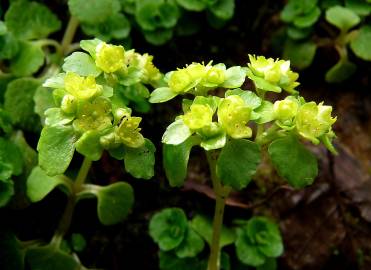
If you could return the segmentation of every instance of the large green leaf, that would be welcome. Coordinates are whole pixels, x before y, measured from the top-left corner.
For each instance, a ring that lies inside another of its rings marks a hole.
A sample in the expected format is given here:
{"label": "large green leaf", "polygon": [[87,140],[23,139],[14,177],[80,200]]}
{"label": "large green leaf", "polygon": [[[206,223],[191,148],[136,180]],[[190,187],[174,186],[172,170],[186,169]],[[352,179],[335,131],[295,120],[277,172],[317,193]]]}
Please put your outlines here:
{"label": "large green leaf", "polygon": [[28,249],[26,255],[26,259],[29,265],[32,270],[52,270],[50,269],[57,270],[78,270],[83,269],[79,262],[71,255],[59,249],[58,249],[51,245],[46,245],[48,246],[32,248]]}
{"label": "large green leaf", "polygon": [[179,208],[167,208],[156,214],[152,217],[149,226],[149,233],[155,242],[159,245],[160,249],[164,251],[168,251],[177,248],[182,242],[186,236],[187,226],[188,228],[187,218],[183,210]]}
{"label": "large green leaf", "polygon": [[67,191],[70,187],[62,176],[48,176],[41,168],[37,166],[32,171],[27,180],[27,195],[32,202],[37,202],[42,200],[46,196],[55,188],[60,185],[64,185],[67,187]]}
{"label": "large green leaf", "polygon": [[107,186],[98,188],[96,194],[98,201],[97,209],[98,217],[102,224],[107,225],[111,225],[116,224],[126,218],[134,204],[134,194],[133,189],[128,183],[122,182],[118,182]]}
{"label": "large green leaf", "polygon": [[12,176],[10,175],[19,175],[22,173],[23,167],[23,162],[22,153],[21,153],[19,148],[12,142],[4,138],[0,138],[0,181],[2,180],[6,180]]}
{"label": "large green leaf", "polygon": [[350,9],[340,6],[334,6],[326,10],[326,20],[330,23],[338,28],[343,31],[347,31],[351,28],[357,25],[360,21],[360,17],[354,12]]}
{"label": "large green leaf", "polygon": [[151,141],[146,138],[144,145],[138,148],[134,148],[126,147],[124,154],[124,162],[126,171],[136,178],[149,179],[153,177],[154,173],[155,155],[154,156],[155,151],[155,147]]}
{"label": "large green leaf", "polygon": [[38,71],[44,62],[44,53],[40,45],[30,42],[20,42],[20,47],[17,55],[12,59],[11,63],[10,68],[13,74],[17,76],[28,76]]}
{"label": "large green leaf", "polygon": [[318,173],[318,170],[316,157],[301,144],[296,137],[292,136],[286,136],[288,137],[281,138],[274,141],[270,144],[268,150],[271,160],[279,175],[286,179],[290,185],[296,188],[302,188],[313,183],[314,180]]}
{"label": "large green leaf", "polygon": [[74,52],[74,53],[64,59],[63,70],[67,72],[73,72],[78,74],[81,76],[92,76],[97,77],[102,72],[96,66],[94,61],[92,57],[89,55],[85,53],[81,52]]}
{"label": "large green leaf", "polygon": [[217,161],[216,167],[216,171],[217,175],[221,180],[223,184],[233,187],[235,189],[239,190],[247,186],[251,180],[251,178],[255,173],[256,169],[260,162],[261,156],[260,149],[258,145],[254,142],[243,139],[236,140],[230,140],[225,146],[222,150]]}
{"label": "large green leaf", "polygon": [[315,43],[314,42],[310,40],[302,42],[296,42],[289,39],[285,44],[283,55],[283,58],[290,60],[291,64],[297,68],[302,69],[306,68],[312,64],[316,51],[317,47]]}
{"label": "large green leaf", "polygon": [[204,248],[204,240],[201,238],[199,234],[195,232],[192,228],[188,226],[185,237],[181,243],[175,250],[176,255],[180,258],[194,257],[198,255]]}
{"label": "large green leaf", "polygon": [[23,129],[33,131],[39,130],[40,126],[40,121],[39,117],[35,114],[34,109],[35,104],[33,98],[37,88],[40,86],[40,82],[38,80],[31,78],[21,78],[12,81],[8,85],[5,94],[4,108],[9,114],[12,119],[13,124],[19,125]]}
{"label": "large green leaf", "polygon": [[44,127],[41,133],[37,148],[39,152],[39,165],[47,174],[51,176],[61,174],[63,174],[68,167],[72,159],[74,152],[75,148],[74,144],[76,140],[73,128],[69,126],[55,125],[57,126],[48,126]]}
{"label": "large green leaf", "polygon": [[90,1],[82,0],[68,0],[68,4],[71,14],[77,18],[82,22],[91,23],[97,23],[104,22],[108,18],[117,12],[120,8],[120,3],[116,0],[88,0]]}
{"label": "large green leaf", "polygon": [[56,31],[60,29],[61,23],[57,17],[44,5],[33,1],[12,1],[10,6],[5,15],[5,22],[7,27],[17,38],[22,39],[34,39],[47,37],[51,33]]}
{"label": "large green leaf", "polygon": [[337,63],[328,70],[325,75],[325,80],[330,83],[339,83],[347,79],[351,76],[353,75],[356,70],[357,66],[353,63],[346,59],[340,59]]}
{"label": "large green leaf", "polygon": [[358,34],[355,38],[355,39],[351,41],[350,46],[354,53],[360,58],[367,61],[371,61],[371,49],[370,51],[371,45],[371,25],[367,25],[362,27],[358,30]]}
{"label": "large green leaf", "polygon": [[162,141],[164,144],[177,145],[181,144],[182,143],[189,138],[192,134],[192,132],[188,126],[184,123],[182,119],[179,119],[169,125],[166,130],[164,134],[163,133]]}
{"label": "large green leaf", "polygon": [[182,186],[185,180],[187,175],[187,171],[188,163],[190,152],[192,148],[196,143],[196,139],[193,137],[191,137],[179,145],[175,145],[163,144],[163,162],[165,170],[166,175],[171,187],[178,187]]}

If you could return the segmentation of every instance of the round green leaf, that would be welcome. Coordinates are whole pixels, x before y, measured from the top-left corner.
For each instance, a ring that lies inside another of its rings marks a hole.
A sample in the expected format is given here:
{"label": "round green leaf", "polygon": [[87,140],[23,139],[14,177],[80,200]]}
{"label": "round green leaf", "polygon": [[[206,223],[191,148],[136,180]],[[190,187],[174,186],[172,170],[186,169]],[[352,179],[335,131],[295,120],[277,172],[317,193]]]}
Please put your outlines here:
{"label": "round green leaf", "polygon": [[81,266],[77,260],[71,255],[65,252],[58,249],[51,245],[33,248],[28,249],[26,255],[26,259],[28,262],[31,269],[46,270],[51,270],[49,269],[58,270],[67,270],[65,269],[73,270],[77,270],[81,269]]}
{"label": "round green leaf", "polygon": [[149,100],[149,102],[154,103],[161,103],[170,100],[176,96],[177,96],[177,93],[173,92],[169,87],[162,87],[154,90],[151,94]]}
{"label": "round green leaf", "polygon": [[196,0],[177,0],[177,3],[182,7],[187,10],[194,11],[201,11],[205,9],[206,8],[206,4],[204,1]]}
{"label": "round green leaf", "polygon": [[354,12],[350,9],[340,6],[334,6],[326,10],[326,20],[330,23],[338,28],[343,31],[347,31],[351,28],[357,25],[360,21],[360,17]]}
{"label": "round green leaf", "polygon": [[254,142],[243,139],[237,140],[230,140],[225,146],[222,150],[217,161],[216,168],[216,172],[218,176],[221,180],[224,185],[230,186],[237,190],[239,190],[247,186],[251,180],[251,177],[255,174],[257,166],[259,165],[261,157],[260,149],[258,145]]}
{"label": "round green leaf", "polygon": [[134,148],[126,147],[124,154],[124,158],[125,170],[133,176],[137,178],[148,179],[152,178],[154,174],[155,155],[154,154],[156,149],[153,143],[150,140],[146,139],[144,145],[138,148]]}
{"label": "round green leaf", "polygon": [[183,240],[179,246],[175,249],[175,253],[179,258],[194,257],[198,255],[204,248],[204,240],[190,227],[187,228],[186,234]]}
{"label": "round green leaf", "polygon": [[44,53],[42,49],[39,45],[29,42],[20,42],[20,47],[17,55],[12,59],[11,63],[10,68],[13,74],[17,76],[27,76],[31,75],[39,70],[44,63]]}
{"label": "round green leaf", "polygon": [[55,126],[48,126],[44,127],[41,133],[37,148],[39,155],[39,166],[45,171],[47,175],[53,176],[54,175],[63,174],[69,165],[72,159],[74,152],[75,148],[74,144],[76,140],[73,128],[70,126],[65,126],[57,125]]}
{"label": "round green leaf", "polygon": [[[1,180],[0,183],[0,208],[4,206],[9,202],[11,198],[14,194],[14,184],[13,180],[9,179],[5,179],[7,180]],[[0,170],[2,170],[2,165],[0,162]],[[1,265],[1,259],[0,261],[0,267]],[[1,252],[0,250],[0,254],[1,256]]]}
{"label": "round green leaf", "polygon": [[164,134],[163,133],[162,141],[164,144],[168,144],[177,145],[182,143],[192,135],[192,132],[187,125],[184,124],[183,120],[179,119],[174,122],[168,126]]}
{"label": "round green leaf", "polygon": [[367,61],[371,61],[371,26],[363,26],[358,30],[358,34],[355,38],[355,39],[351,41],[350,46],[354,53],[360,58]]}
{"label": "round green leaf", "polygon": [[12,142],[4,138],[0,138],[0,181],[2,180],[6,180],[12,176],[10,175],[19,175],[22,173],[23,169],[23,159],[22,154],[18,146],[16,145]]}
{"label": "round green leaf", "polygon": [[128,183],[122,182],[118,182],[107,186],[99,188],[96,194],[98,201],[97,209],[98,217],[102,224],[107,225],[111,225],[116,224],[126,218],[134,204],[134,194],[133,189]]}
{"label": "round green leaf", "polygon": [[214,1],[214,5],[213,3],[209,8],[210,11],[218,18],[224,20],[228,20],[232,18],[234,13],[235,5],[235,1],[233,0],[217,0],[219,1]]}
{"label": "round green leaf", "polygon": [[5,94],[4,109],[8,112],[12,120],[13,124],[19,125],[23,129],[33,131],[38,131],[40,127],[40,121],[39,117],[35,114],[34,109],[35,104],[33,98],[37,88],[40,86],[40,82],[38,80],[31,78],[22,78],[11,81],[8,85]]}
{"label": "round green leaf", "polygon": [[155,214],[152,218],[149,225],[149,233],[155,242],[159,245],[160,249],[164,251],[168,251],[177,248],[181,244],[185,237],[188,224],[187,222],[187,218],[183,210],[179,208],[167,208],[158,213]]}
{"label": "round green leaf", "polygon": [[163,162],[165,170],[166,175],[171,187],[177,187],[182,186],[186,177],[187,173],[188,162],[191,149],[196,143],[194,136],[189,138],[182,143],[177,145],[163,144]]}
{"label": "round green leaf", "polygon": [[253,243],[251,241],[247,236],[245,231],[243,230],[238,230],[237,233],[237,239],[235,243],[236,249],[236,253],[239,260],[245,264],[256,267],[260,265],[264,264],[265,260],[266,260],[266,256],[259,251],[258,246],[257,246]]}
{"label": "round green leaf", "polygon": [[368,2],[364,0],[345,0],[345,7],[350,9],[354,11],[356,13],[361,16],[368,16],[371,12],[371,6],[370,2],[366,3]]}
{"label": "round green leaf", "polygon": [[10,6],[5,15],[5,22],[7,27],[9,31],[13,33],[17,38],[25,40],[28,39],[35,39],[47,37],[51,33],[56,31],[60,29],[61,23],[57,17],[45,6],[43,4],[32,1],[12,1]]}
{"label": "round green leaf", "polygon": [[88,0],[90,1],[82,0],[68,0],[68,4],[71,14],[77,18],[82,22],[91,23],[99,23],[104,21],[115,13],[120,9],[120,4],[115,0]]}
{"label": "round green leaf", "polygon": [[301,16],[295,18],[293,22],[294,25],[299,28],[306,28],[311,26],[316,23],[320,16],[321,12],[320,8],[318,7],[314,7],[311,11]]}
{"label": "round green leaf", "polygon": [[173,34],[173,29],[164,29],[160,28],[152,31],[143,31],[144,37],[146,40],[148,42],[154,45],[159,46],[164,44],[172,38]]}
{"label": "round green leaf", "polygon": [[340,59],[336,64],[327,71],[325,76],[325,80],[330,83],[339,83],[347,79],[351,76],[353,75],[356,70],[357,66],[353,63],[349,61],[346,59]]}
{"label": "round green leaf", "polygon": [[27,180],[27,195],[32,202],[36,202],[40,201],[47,195],[56,187],[60,185],[66,185],[69,190],[70,187],[61,176],[48,176],[41,168],[37,166],[32,171]]}
{"label": "round green leaf", "polygon": [[318,173],[318,167],[316,157],[301,144],[296,137],[292,136],[286,136],[288,137],[281,138],[274,141],[270,144],[268,150],[271,160],[279,175],[287,180],[290,185],[296,188],[302,188],[313,183],[314,180]]}
{"label": "round green leaf", "polygon": [[73,72],[80,75],[81,76],[92,76],[96,77],[100,75],[101,71],[97,68],[93,59],[91,56],[85,53],[81,52],[74,52],[69,56],[64,59],[64,63],[62,67],[64,71],[69,72]]}
{"label": "round green leaf", "polygon": [[315,43],[314,42],[310,40],[302,42],[296,42],[289,39],[285,44],[283,55],[283,58],[290,60],[291,64],[297,68],[302,69],[306,68],[311,65],[315,55],[317,47]]}

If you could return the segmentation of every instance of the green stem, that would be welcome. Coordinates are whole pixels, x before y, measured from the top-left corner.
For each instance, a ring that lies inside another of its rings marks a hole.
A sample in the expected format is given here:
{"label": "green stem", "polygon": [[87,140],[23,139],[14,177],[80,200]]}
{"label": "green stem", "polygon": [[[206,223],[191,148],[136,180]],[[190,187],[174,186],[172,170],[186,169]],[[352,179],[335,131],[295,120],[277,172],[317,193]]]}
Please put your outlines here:
{"label": "green stem", "polygon": [[230,187],[223,187],[220,181],[216,175],[216,152],[212,152],[208,151],[207,154],[207,159],[208,159],[213,187],[216,198],[216,203],[213,222],[213,231],[211,244],[210,249],[210,255],[208,263],[208,270],[220,270],[220,238],[223,222],[224,211],[225,205],[225,201],[230,191]]}
{"label": "green stem", "polygon": [[67,205],[65,209],[62,217],[60,221],[57,229],[51,241],[51,244],[58,248],[62,241],[64,236],[69,229],[71,224],[77,198],[76,195],[82,187],[86,179],[88,173],[91,167],[92,161],[85,157],[79,171],[74,184],[73,189],[71,193],[68,198]]}
{"label": "green stem", "polygon": [[72,42],[77,29],[79,25],[79,22],[75,17],[71,16],[69,21],[65,32],[61,43],[61,49],[63,54],[64,54],[68,51],[69,47]]}

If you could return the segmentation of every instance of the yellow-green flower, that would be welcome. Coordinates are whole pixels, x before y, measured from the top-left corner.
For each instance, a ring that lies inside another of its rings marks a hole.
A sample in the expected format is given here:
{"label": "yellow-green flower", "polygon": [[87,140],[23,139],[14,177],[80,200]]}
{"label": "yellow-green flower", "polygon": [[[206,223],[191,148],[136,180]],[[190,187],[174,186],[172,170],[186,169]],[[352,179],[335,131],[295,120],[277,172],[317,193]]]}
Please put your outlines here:
{"label": "yellow-green flower", "polygon": [[144,138],[140,132],[140,130],[139,125],[142,119],[141,117],[133,117],[129,116],[123,118],[117,130],[116,129],[116,134],[120,141],[124,144],[130,147],[135,148],[142,146],[144,143]]}
{"label": "yellow-green flower", "polygon": [[252,132],[251,128],[246,125],[250,119],[251,112],[251,108],[246,105],[243,99],[239,96],[235,95],[232,95],[225,98],[220,104],[218,108],[218,120],[225,130],[227,134],[233,138],[237,139],[242,138],[247,138],[252,136]]}
{"label": "yellow-green flower", "polygon": [[[296,81],[298,78],[298,73],[291,71],[290,66],[290,61],[279,60],[275,60],[271,58],[266,58],[262,56],[255,57],[254,55],[249,55],[250,62],[248,65],[250,72],[248,72],[248,77],[255,82],[261,86],[262,86],[262,82],[258,80],[264,79],[267,83],[272,86],[265,86],[271,89],[275,86],[278,87],[278,93],[281,87],[289,93],[295,93],[295,88],[300,84]],[[261,90],[267,90],[266,88]]]}
{"label": "yellow-green flower", "polygon": [[179,93],[186,92],[191,89],[190,85],[192,85],[193,81],[193,80],[189,72],[185,69],[180,69],[178,70],[173,72],[170,76],[168,83],[170,89],[176,93]]}
{"label": "yellow-green flower", "polygon": [[91,130],[102,130],[112,125],[112,118],[110,113],[111,111],[111,105],[110,101],[103,97],[98,97],[92,102],[85,102],[80,105],[77,111],[76,118],[73,123],[73,125],[77,131],[82,133]]}
{"label": "yellow-green flower", "polygon": [[67,72],[67,73],[64,79],[65,89],[67,92],[78,99],[85,100],[89,99],[95,96],[100,94],[102,91],[102,86],[96,84],[95,79],[93,76],[83,77],[71,72]]}
{"label": "yellow-green flower", "polygon": [[222,84],[225,80],[225,71],[219,68],[215,67],[211,67],[207,72],[204,80],[207,84],[216,85]]}
{"label": "yellow-green flower", "polygon": [[183,120],[186,125],[192,130],[197,130],[209,125],[212,121],[213,114],[213,110],[207,105],[196,104],[192,104],[189,111],[183,116]]}
{"label": "yellow-green flower", "polygon": [[314,102],[310,102],[301,106],[299,109],[295,119],[296,128],[299,134],[303,137],[310,140],[315,144],[319,144],[319,137],[328,133],[331,132],[331,126],[336,122],[336,117],[331,117],[332,107],[322,105],[323,103],[318,104],[318,105]]}
{"label": "yellow-green flower", "polygon": [[96,48],[96,58],[95,60],[96,66],[103,70],[104,72],[109,73],[115,72],[124,66],[125,58],[125,51],[123,47],[121,46],[110,45],[105,43],[106,42],[100,42]]}

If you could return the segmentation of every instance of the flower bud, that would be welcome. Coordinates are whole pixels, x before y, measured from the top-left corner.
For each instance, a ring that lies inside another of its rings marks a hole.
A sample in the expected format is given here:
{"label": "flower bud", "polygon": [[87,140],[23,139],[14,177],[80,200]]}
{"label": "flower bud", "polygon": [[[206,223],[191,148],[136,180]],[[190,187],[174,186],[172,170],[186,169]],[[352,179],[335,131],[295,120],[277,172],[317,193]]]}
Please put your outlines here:
{"label": "flower bud", "polygon": [[207,83],[214,84],[218,85],[223,83],[225,80],[225,74],[224,70],[219,69],[214,67],[211,67],[208,71],[206,75],[205,81],[206,79]]}
{"label": "flower bud", "polygon": [[275,118],[276,119],[280,121],[290,120],[291,119],[296,116],[298,109],[298,102],[289,99],[285,99],[285,100],[276,101],[273,107]]}
{"label": "flower bud", "polygon": [[61,109],[64,113],[71,114],[75,112],[76,110],[76,106],[77,106],[75,97],[71,95],[68,94],[64,96],[61,103]]}
{"label": "flower bud", "polygon": [[181,69],[176,71],[174,71],[171,75],[168,84],[171,90],[177,93],[185,92],[189,90],[188,87],[192,84],[193,80],[192,78],[186,69]]}

